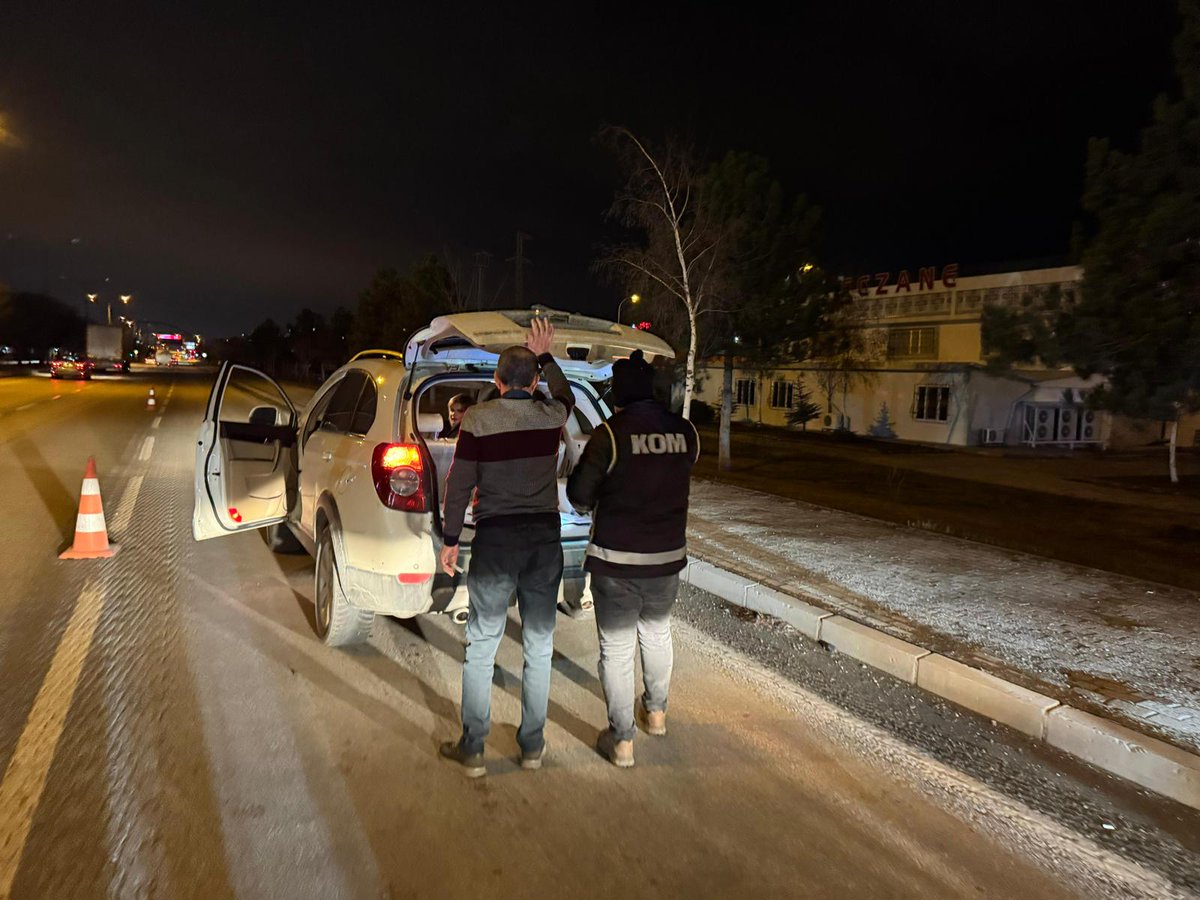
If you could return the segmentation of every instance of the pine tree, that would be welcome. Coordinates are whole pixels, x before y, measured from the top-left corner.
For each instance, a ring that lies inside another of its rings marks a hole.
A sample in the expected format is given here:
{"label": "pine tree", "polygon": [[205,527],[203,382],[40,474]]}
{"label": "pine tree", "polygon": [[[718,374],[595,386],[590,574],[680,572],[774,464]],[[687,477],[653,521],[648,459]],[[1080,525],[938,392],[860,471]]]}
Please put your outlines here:
{"label": "pine tree", "polygon": [[787,415],[787,424],[791,426],[800,425],[802,430],[806,430],[807,423],[818,418],[821,414],[821,407],[813,399],[811,393],[802,382],[798,387],[795,407]]}
{"label": "pine tree", "polygon": [[1179,413],[1200,408],[1200,0],[1180,0],[1183,28],[1174,45],[1182,92],[1178,98],[1160,97],[1155,103],[1152,123],[1143,130],[1137,151],[1121,152],[1100,139],[1091,143],[1083,204],[1095,227],[1080,256],[1084,271],[1081,300],[1059,316],[1057,332],[1065,358],[1083,375],[1102,373],[1109,383],[1093,395],[1095,404],[1131,416],[1157,419],[1170,423],[1170,479],[1177,481],[1174,450]]}
{"label": "pine tree", "polygon": [[869,429],[870,436],[878,438],[889,439],[895,439],[897,436],[894,430],[888,406],[885,401],[881,406],[879,414],[875,422]]}

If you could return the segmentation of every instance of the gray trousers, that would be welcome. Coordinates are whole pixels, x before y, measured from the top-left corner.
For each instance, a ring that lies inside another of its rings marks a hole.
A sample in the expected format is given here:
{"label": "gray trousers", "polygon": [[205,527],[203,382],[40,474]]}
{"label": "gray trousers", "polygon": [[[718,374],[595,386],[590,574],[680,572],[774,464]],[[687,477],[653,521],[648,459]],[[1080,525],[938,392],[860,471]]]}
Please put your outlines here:
{"label": "gray trousers", "polygon": [[640,648],[644,683],[643,704],[648,711],[666,711],[673,661],[670,613],[678,592],[679,578],[677,574],[647,578],[620,578],[593,574],[591,584],[600,648],[599,673],[608,708],[609,725],[617,740],[632,740],[635,735],[634,709],[635,675],[634,656],[635,646]]}

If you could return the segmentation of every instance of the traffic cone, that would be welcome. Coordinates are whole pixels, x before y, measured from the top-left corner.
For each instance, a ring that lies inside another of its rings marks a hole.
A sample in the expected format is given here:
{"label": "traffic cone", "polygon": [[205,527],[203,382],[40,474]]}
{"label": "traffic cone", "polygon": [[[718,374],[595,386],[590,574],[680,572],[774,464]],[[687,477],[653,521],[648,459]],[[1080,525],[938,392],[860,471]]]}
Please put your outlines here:
{"label": "traffic cone", "polygon": [[153,408],[156,406],[155,393],[154,389],[150,388],[147,403],[147,408]]}
{"label": "traffic cone", "polygon": [[118,545],[109,545],[101,498],[94,459],[89,457],[84,477],[76,525],[74,543],[70,549],[60,554],[59,559],[87,559],[112,557],[119,550]]}

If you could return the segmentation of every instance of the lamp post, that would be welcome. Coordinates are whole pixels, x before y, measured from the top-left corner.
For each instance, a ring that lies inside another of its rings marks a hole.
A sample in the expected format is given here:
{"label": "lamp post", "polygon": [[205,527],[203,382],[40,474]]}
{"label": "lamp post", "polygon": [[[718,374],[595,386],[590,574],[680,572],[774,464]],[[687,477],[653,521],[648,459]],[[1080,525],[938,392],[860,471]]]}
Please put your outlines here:
{"label": "lamp post", "polygon": [[622,309],[626,302],[635,305],[640,302],[640,296],[635,293],[622,300],[618,306],[618,311],[617,320],[618,324],[621,324],[621,319]]}
{"label": "lamp post", "polygon": [[[107,320],[108,325],[112,326],[112,305],[111,300],[106,302]],[[132,299],[132,295],[119,295],[119,299],[123,305],[128,305]],[[94,293],[90,293],[86,295],[88,300],[92,303],[96,303],[99,295]]]}

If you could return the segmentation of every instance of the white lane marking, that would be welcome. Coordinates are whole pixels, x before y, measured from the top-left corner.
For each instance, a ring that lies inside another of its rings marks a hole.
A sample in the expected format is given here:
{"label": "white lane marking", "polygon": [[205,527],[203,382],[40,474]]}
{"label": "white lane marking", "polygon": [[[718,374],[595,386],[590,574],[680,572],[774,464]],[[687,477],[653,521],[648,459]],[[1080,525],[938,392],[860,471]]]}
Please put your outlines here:
{"label": "white lane marking", "polygon": [[144,477],[143,475],[139,474],[132,477],[122,496],[112,519],[112,532],[118,534],[124,532],[131,520],[132,514],[135,507]]}
{"label": "white lane marking", "polygon": [[62,395],[61,394],[57,395],[53,395],[52,400],[57,400],[61,399]]}
{"label": "white lane marking", "polygon": [[36,403],[29,403],[18,407],[17,407],[15,411],[23,411],[32,408]]}
{"label": "white lane marking", "polygon": [[0,784],[0,899],[9,897],[48,775],[98,623],[104,599],[100,586],[90,583],[84,587],[53,658]]}
{"label": "white lane marking", "polygon": [[155,440],[154,436],[147,436],[144,440],[140,449],[138,459],[141,461],[145,461],[150,459],[152,453]]}
{"label": "white lane marking", "polygon": [[158,428],[161,424],[162,420],[162,416],[161,414],[155,418],[151,424],[151,428],[154,429]]}

